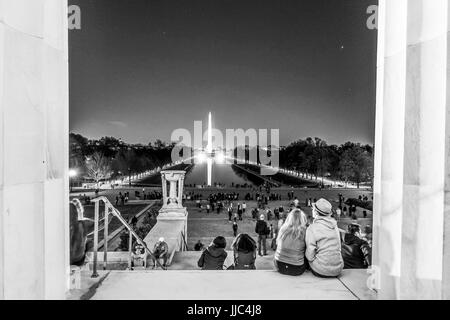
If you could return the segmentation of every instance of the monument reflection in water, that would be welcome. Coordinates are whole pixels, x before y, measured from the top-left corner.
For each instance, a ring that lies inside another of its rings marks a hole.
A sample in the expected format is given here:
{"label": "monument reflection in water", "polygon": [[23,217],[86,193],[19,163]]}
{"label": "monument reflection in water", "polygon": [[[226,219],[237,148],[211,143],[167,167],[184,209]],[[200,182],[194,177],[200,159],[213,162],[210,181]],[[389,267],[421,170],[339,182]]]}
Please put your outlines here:
{"label": "monument reflection in water", "polygon": [[225,153],[222,150],[213,148],[212,137],[212,116],[210,111],[208,117],[207,144],[206,148],[199,153],[196,158],[195,164],[192,170],[187,174],[185,183],[188,185],[203,185],[212,186],[216,184],[231,186],[232,184],[236,185],[253,184],[243,176],[238,176],[232,167],[233,159],[226,157]]}

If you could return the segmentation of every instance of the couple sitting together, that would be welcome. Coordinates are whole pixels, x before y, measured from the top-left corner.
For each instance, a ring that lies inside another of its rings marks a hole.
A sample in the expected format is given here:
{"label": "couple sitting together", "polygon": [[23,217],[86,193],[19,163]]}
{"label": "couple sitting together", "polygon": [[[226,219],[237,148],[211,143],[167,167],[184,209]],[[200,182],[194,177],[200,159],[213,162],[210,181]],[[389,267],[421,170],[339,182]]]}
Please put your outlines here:
{"label": "couple sitting together", "polygon": [[307,217],[303,211],[299,209],[292,210],[288,215],[277,236],[277,249],[275,255],[275,267],[280,273],[294,276],[303,274],[308,268],[315,276],[322,277],[335,277],[339,275],[344,267],[344,262],[341,253],[341,243],[340,232],[337,226],[337,222],[331,217],[332,213],[332,206],[326,199],[320,199],[312,206],[314,222],[307,227]]}
{"label": "couple sitting together", "polygon": [[277,249],[275,255],[275,266],[280,273],[294,276],[303,274],[306,270],[310,270],[316,276],[326,278],[339,276],[343,269],[365,269],[371,265],[371,249],[368,243],[360,237],[360,227],[354,224],[348,225],[348,232],[342,240],[336,220],[332,218],[332,206],[326,199],[321,199],[312,205],[313,221],[308,227],[306,215],[298,208],[290,212],[277,237]]}

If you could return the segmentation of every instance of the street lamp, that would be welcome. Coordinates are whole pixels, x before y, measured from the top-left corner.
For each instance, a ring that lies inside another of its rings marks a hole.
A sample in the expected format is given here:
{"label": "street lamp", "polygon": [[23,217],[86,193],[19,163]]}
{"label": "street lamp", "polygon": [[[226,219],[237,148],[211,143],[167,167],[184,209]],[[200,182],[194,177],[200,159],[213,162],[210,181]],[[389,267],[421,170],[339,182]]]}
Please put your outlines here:
{"label": "street lamp", "polygon": [[77,176],[77,171],[74,169],[70,169],[69,172],[69,177],[70,177],[72,178]]}
{"label": "street lamp", "polygon": [[69,172],[69,176],[70,188],[70,192],[72,192],[72,183],[73,177],[74,179],[77,175],[78,174],[76,170],[74,169],[70,169]]}

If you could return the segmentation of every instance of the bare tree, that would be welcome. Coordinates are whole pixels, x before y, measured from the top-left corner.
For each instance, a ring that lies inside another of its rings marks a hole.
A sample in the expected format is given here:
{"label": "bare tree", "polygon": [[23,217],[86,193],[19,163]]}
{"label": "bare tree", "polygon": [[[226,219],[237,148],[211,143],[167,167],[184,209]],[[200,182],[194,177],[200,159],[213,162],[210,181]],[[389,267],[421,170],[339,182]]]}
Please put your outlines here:
{"label": "bare tree", "polygon": [[88,157],[86,159],[87,176],[95,181],[98,187],[101,180],[109,179],[112,174],[111,164],[111,160],[103,155],[103,154],[99,152],[95,152],[95,153]]}

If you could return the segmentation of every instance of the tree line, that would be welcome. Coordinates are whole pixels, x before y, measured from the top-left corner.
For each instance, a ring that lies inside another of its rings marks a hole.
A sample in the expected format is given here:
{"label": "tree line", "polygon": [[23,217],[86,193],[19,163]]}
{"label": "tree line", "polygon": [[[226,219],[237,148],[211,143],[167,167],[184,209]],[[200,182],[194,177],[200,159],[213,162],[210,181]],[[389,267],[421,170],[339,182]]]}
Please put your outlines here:
{"label": "tree line", "polygon": [[[314,138],[309,137],[305,139],[300,139],[286,146],[279,147],[269,146],[266,151],[268,156],[272,157],[273,153],[278,152],[279,163],[278,166],[283,169],[299,172],[303,178],[318,180],[319,177],[325,177],[347,183],[355,183],[359,189],[360,183],[366,183],[372,185],[373,181],[374,168],[373,163],[374,159],[372,146],[351,142],[347,142],[341,145],[328,145],[326,141],[318,137]],[[257,163],[261,165],[259,149],[259,145],[251,148],[247,145],[234,148],[234,158],[247,161],[251,159],[250,154],[253,151],[253,158],[257,158]]]}
{"label": "tree line", "polygon": [[171,154],[174,144],[167,144],[159,139],[146,145],[126,143],[120,139],[112,137],[103,137],[99,139],[89,139],[79,134],[70,133],[69,138],[69,146],[70,150],[69,165],[70,169],[76,169],[78,173],[78,177],[98,182],[110,179],[121,179],[142,173],[162,166],[171,162]]}
{"label": "tree line", "polygon": [[[124,178],[157,168],[172,162],[171,153],[176,143],[168,143],[158,140],[147,145],[126,143],[113,137],[103,137],[99,139],[89,139],[79,134],[70,133],[70,168],[76,168],[80,177],[98,182],[103,180]],[[337,180],[354,183],[358,186],[362,183],[372,184],[374,171],[373,146],[358,143],[349,142],[339,145],[328,145],[326,141],[319,138],[300,139],[286,146],[278,148],[280,168],[297,171],[301,173],[303,177],[310,179],[317,179],[322,176]],[[248,145],[234,149],[234,156],[237,157],[239,148],[245,149],[244,154],[247,159],[249,152]]]}
{"label": "tree line", "polygon": [[327,177],[336,180],[347,182],[357,183],[358,188],[361,183],[368,183],[372,185],[373,181],[374,167],[374,151],[372,146],[351,142],[347,142],[341,145],[328,145],[323,139],[310,137],[304,140],[301,139],[292,143],[286,147],[280,148],[280,167],[301,172],[310,178]]}

